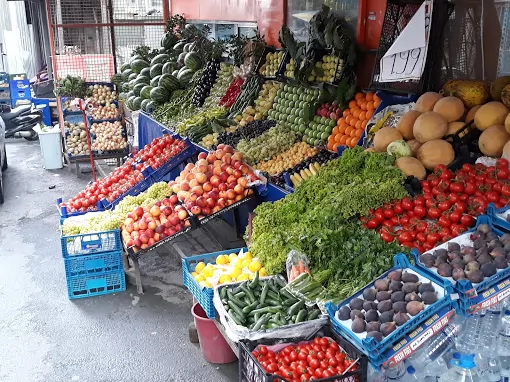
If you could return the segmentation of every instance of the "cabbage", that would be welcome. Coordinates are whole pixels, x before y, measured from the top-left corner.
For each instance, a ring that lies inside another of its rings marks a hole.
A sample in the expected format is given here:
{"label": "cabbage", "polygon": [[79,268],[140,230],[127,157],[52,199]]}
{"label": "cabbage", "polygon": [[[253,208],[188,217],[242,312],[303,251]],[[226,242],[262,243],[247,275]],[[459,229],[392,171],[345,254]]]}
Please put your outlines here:
{"label": "cabbage", "polygon": [[403,140],[396,140],[388,145],[387,149],[387,153],[390,155],[397,157],[395,158],[406,157],[411,156],[411,150],[407,143]]}

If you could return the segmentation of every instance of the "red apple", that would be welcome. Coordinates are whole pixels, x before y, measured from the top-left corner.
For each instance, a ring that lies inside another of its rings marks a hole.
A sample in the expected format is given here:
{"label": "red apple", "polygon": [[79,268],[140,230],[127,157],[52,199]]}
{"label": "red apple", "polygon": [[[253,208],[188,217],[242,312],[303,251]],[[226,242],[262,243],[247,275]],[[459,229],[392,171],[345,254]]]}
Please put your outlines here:
{"label": "red apple", "polygon": [[222,143],[217,145],[217,149],[222,149],[220,150],[224,149],[224,148],[226,145]]}
{"label": "red apple", "polygon": [[219,160],[221,160],[225,154],[225,151],[221,150],[223,149],[219,149],[215,151],[216,158]]}
{"label": "red apple", "polygon": [[181,221],[187,219],[188,217],[188,215],[186,211],[184,210],[180,210],[178,213],[178,217]]}
{"label": "red apple", "polygon": [[148,229],[153,230],[155,230],[157,225],[156,226],[156,222],[154,221],[152,221],[148,223]]}
{"label": "red apple", "polygon": [[218,189],[221,193],[221,191],[226,191],[228,188],[227,184],[225,183],[221,183],[218,185]]}
{"label": "red apple", "polygon": [[221,207],[220,206],[216,206],[212,209],[212,213],[213,213],[217,212],[221,210]]}
{"label": "red apple", "polygon": [[207,153],[203,152],[201,152],[198,156],[199,159],[206,159],[207,157]]}
{"label": "red apple", "polygon": [[193,170],[192,169],[196,166],[194,165],[195,164],[189,163],[185,166],[185,170],[189,172]]}
{"label": "red apple", "polygon": [[165,225],[161,224],[162,225],[158,225],[155,230],[155,232],[159,234],[163,232],[164,232],[165,228]]}
{"label": "red apple", "polygon": [[243,174],[247,174],[249,171],[249,167],[243,164],[240,168],[240,169]]}
{"label": "red apple", "polygon": [[227,191],[220,191],[219,194],[219,198],[222,199],[226,199],[227,197]]}
{"label": "red apple", "polygon": [[154,236],[155,233],[154,230],[151,229],[147,229],[145,233],[149,238],[155,237]]}
{"label": "red apple", "polygon": [[143,244],[141,240],[139,238],[134,240],[134,245],[137,247],[141,247],[142,243]]}
{"label": "red apple", "polygon": [[148,246],[150,246],[154,245],[156,241],[155,240],[154,238],[149,238],[148,243],[147,242]]}
{"label": "red apple", "polygon": [[159,233],[155,233],[154,238],[152,238],[156,241],[154,242],[159,242],[157,241],[161,240],[161,234]]}
{"label": "red apple", "polygon": [[234,151],[233,147],[229,145],[225,145],[224,150],[226,153],[233,154],[234,152]]}
{"label": "red apple", "polygon": [[207,204],[206,200],[203,196],[199,196],[201,197],[198,197],[196,202],[198,206],[202,208],[206,206]]}
{"label": "red apple", "polygon": [[232,156],[230,153],[226,153],[223,157],[222,159],[223,163],[225,163],[229,165],[231,164]]}
{"label": "red apple", "polygon": [[237,160],[233,160],[231,164],[234,169],[239,169],[243,163],[242,162],[242,161]]}
{"label": "red apple", "polygon": [[202,210],[202,214],[206,216],[211,214],[211,209],[208,207],[203,207]]}
{"label": "red apple", "polygon": [[236,202],[241,200],[245,198],[244,197],[243,195],[237,195],[235,199]]}
{"label": "red apple", "polygon": [[221,172],[219,175],[219,177],[222,182],[226,182],[228,178],[229,174],[225,172]]}
{"label": "red apple", "polygon": [[178,199],[177,195],[173,195],[170,197],[170,201],[172,205],[174,205],[178,203]]}
{"label": "red apple", "polygon": [[210,182],[205,182],[202,187],[205,192],[208,192],[212,190],[213,188],[213,184]]}
{"label": "red apple", "polygon": [[178,216],[176,215],[172,215],[169,220],[169,222],[170,222],[172,226],[177,226],[175,225],[179,224],[180,220]]}
{"label": "red apple", "polygon": [[190,211],[193,215],[197,215],[201,214],[201,208],[199,206],[196,206],[192,207]]}
{"label": "red apple", "polygon": [[236,178],[240,178],[242,176],[242,172],[240,170],[236,169],[235,171],[234,169],[233,176]]}
{"label": "red apple", "polygon": [[[196,175],[196,179],[199,184],[204,184],[207,180],[207,176],[203,173],[199,173]],[[211,188],[212,190],[212,185]]]}
{"label": "red apple", "polygon": [[134,212],[130,212],[127,214],[127,218],[133,219],[134,221],[137,217],[136,214],[132,213]]}
{"label": "red apple", "polygon": [[134,244],[134,240],[131,239],[127,241],[126,244],[128,248],[133,246]]}
{"label": "red apple", "polygon": [[248,183],[248,180],[245,178],[244,177],[240,177],[239,179],[238,177],[237,183],[240,185],[244,188],[246,188]]}
{"label": "red apple", "polygon": [[139,238],[141,242],[145,244],[146,243],[148,243],[149,237],[145,234],[140,235],[140,238]]}
{"label": "red apple", "polygon": [[194,179],[195,179],[195,174],[191,173],[187,175],[185,179],[185,180],[189,182],[190,181]]}
{"label": "red apple", "polygon": [[237,177],[236,177],[232,174],[231,176],[230,174],[226,182],[226,183],[230,185],[232,183],[237,183]]}
{"label": "red apple", "polygon": [[136,207],[134,211],[134,213],[137,217],[141,217],[143,215],[144,211],[142,207]]}
{"label": "red apple", "polygon": [[143,219],[142,221],[139,222],[139,230],[146,230],[148,227],[147,221],[146,223]]}
{"label": "red apple", "polygon": [[189,191],[191,187],[190,188],[190,184],[186,182],[182,182],[180,185],[180,189],[183,191]]}
{"label": "red apple", "polygon": [[196,186],[200,185],[199,184],[198,180],[196,179],[192,179],[189,183],[189,185],[191,188],[192,189]]}
{"label": "red apple", "polygon": [[159,206],[155,205],[153,205],[150,210],[150,214],[155,217],[160,215],[161,214],[161,210],[160,210]]}
{"label": "red apple", "polygon": [[208,198],[207,200],[206,198],[206,203],[208,207],[212,208],[216,205],[216,201],[212,198]]}
{"label": "red apple", "polygon": [[244,193],[244,189],[241,185],[237,184],[234,188],[235,193],[239,195],[243,195]]}
{"label": "red apple", "polygon": [[176,231],[177,232],[182,230],[183,229],[183,225],[181,224],[177,224],[174,228]]}
{"label": "red apple", "polygon": [[230,200],[234,200],[236,196],[236,194],[234,190],[230,189],[227,192],[227,198]]}
{"label": "red apple", "polygon": [[203,195],[203,188],[199,185],[195,186],[191,189],[191,192],[197,194],[199,196]]}
{"label": "red apple", "polygon": [[209,153],[206,158],[209,164],[213,164],[216,159],[216,157],[213,153]]}
{"label": "red apple", "polygon": [[210,192],[209,193],[209,198],[216,200],[219,199],[219,192],[214,190]]}
{"label": "red apple", "polygon": [[227,200],[225,198],[221,198],[217,201],[217,205],[221,208],[223,208],[226,206]]}

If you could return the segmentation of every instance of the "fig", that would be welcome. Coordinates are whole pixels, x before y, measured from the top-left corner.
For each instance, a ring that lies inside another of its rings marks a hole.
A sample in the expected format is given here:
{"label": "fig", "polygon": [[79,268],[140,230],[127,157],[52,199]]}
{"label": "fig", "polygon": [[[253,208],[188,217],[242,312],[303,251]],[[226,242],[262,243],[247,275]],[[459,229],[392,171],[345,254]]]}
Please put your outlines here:
{"label": "fig", "polygon": [[476,251],[472,246],[463,246],[461,250],[461,254],[464,256],[469,255],[475,255]]}
{"label": "fig", "polygon": [[472,253],[474,254],[467,254],[463,256],[463,260],[467,263],[472,262],[470,261],[475,261],[476,259],[476,252]]}
{"label": "fig", "polygon": [[354,298],[349,302],[349,306],[351,309],[360,310],[361,310],[363,306],[364,300],[359,298]]}
{"label": "fig", "polygon": [[476,232],[471,233],[470,238],[471,241],[475,241],[476,239],[480,238],[480,237],[484,239],[485,238],[485,234],[482,233],[478,231],[474,231]]}
{"label": "fig", "polygon": [[407,304],[407,302],[403,301],[398,301],[393,304],[393,310],[398,313],[400,312],[405,313],[407,312],[406,306]]}
{"label": "fig", "polygon": [[448,259],[450,262],[454,260],[462,257],[459,251],[453,251],[448,254]]}
{"label": "fig", "polygon": [[391,297],[392,292],[388,291],[380,291],[382,292],[378,292],[376,296],[376,300],[379,302],[387,300],[389,300]]}
{"label": "fig", "polygon": [[481,270],[472,270],[474,271],[467,272],[466,277],[467,275],[467,278],[471,283],[476,284],[482,282],[484,279],[484,275]]}
{"label": "fig", "polygon": [[494,259],[494,265],[495,265],[497,269],[506,269],[508,265],[508,264],[507,260],[505,256],[499,256]]}
{"label": "fig", "polygon": [[415,316],[419,314],[424,308],[424,302],[412,301],[408,303],[406,307],[407,311],[411,316]]}
{"label": "fig", "polygon": [[377,309],[377,303],[373,301],[365,301],[363,305],[363,311],[364,309],[367,313],[370,310]]}
{"label": "fig", "polygon": [[417,293],[413,292],[408,294],[407,294],[405,298],[405,302],[417,301],[421,302],[422,300],[420,296]]}
{"label": "fig", "polygon": [[487,224],[482,224],[478,225],[476,230],[481,233],[486,234],[492,231],[490,226]]}
{"label": "fig", "polygon": [[419,279],[417,275],[413,273],[405,272],[403,272],[402,277],[402,281],[405,283],[412,282],[410,283],[415,283],[419,281]]}
{"label": "fig", "polygon": [[379,342],[382,341],[383,337],[382,333],[378,331],[370,331],[372,332],[367,332],[367,338],[373,338],[377,341]]}
{"label": "fig", "polygon": [[389,287],[389,283],[388,281],[383,279],[380,279],[375,281],[374,286],[377,291],[387,291]]}
{"label": "fig", "polygon": [[365,319],[365,315],[361,310],[353,309],[355,310],[351,310],[350,317],[351,320],[353,320],[357,317],[364,319]]}
{"label": "fig", "polygon": [[492,261],[492,257],[490,255],[486,254],[483,254],[477,257],[477,262],[481,265],[485,264],[493,262]]}
{"label": "fig", "polygon": [[377,310],[382,313],[388,311],[392,309],[392,303],[390,300],[386,300],[381,302],[380,303],[379,301]]}
{"label": "fig", "polygon": [[436,258],[431,254],[429,253],[425,253],[419,257],[420,262],[425,266],[428,268],[432,268],[434,266]]}
{"label": "fig", "polygon": [[502,243],[506,246],[508,244],[510,244],[510,234],[508,233],[504,233],[501,237],[500,239]]}
{"label": "fig", "polygon": [[490,277],[497,273],[497,269],[495,264],[493,263],[487,263],[481,265],[480,270],[483,274],[486,277]]}
{"label": "fig", "polygon": [[351,311],[349,307],[347,306],[342,306],[337,312],[337,318],[342,321],[349,320]]}
{"label": "fig", "polygon": [[496,233],[492,232],[488,232],[490,233],[486,234],[484,240],[488,243],[492,241],[498,239],[499,241],[499,238]]}
{"label": "fig", "polygon": [[455,268],[464,269],[465,265],[467,264],[464,260],[460,258],[457,258],[452,261],[451,261],[450,265],[455,269]]}
{"label": "fig", "polygon": [[393,321],[393,319],[394,311],[392,310],[384,312],[379,316],[379,321],[380,323],[384,323]]}
{"label": "fig", "polygon": [[403,313],[399,312],[401,313],[396,313],[393,318],[394,321],[397,326],[400,326],[406,323],[409,319],[409,317],[407,313]]}
{"label": "fig", "polygon": [[436,292],[432,292],[428,291],[423,293],[422,292],[421,296],[423,303],[427,305],[430,305],[436,302],[438,298],[438,293]]}
{"label": "fig", "polygon": [[461,249],[459,244],[455,242],[450,241],[447,245],[447,251],[449,252],[456,251],[460,252]]}
{"label": "fig", "polygon": [[430,292],[434,292],[435,290],[434,285],[430,282],[428,283],[423,283],[419,285],[418,290],[419,293],[423,293],[428,291]]}
{"label": "fig", "polygon": [[368,288],[363,291],[363,298],[366,300],[370,301],[374,301],[376,297],[377,292],[378,291],[372,288]]}
{"label": "fig", "polygon": [[437,271],[440,276],[445,277],[451,277],[452,273],[452,266],[446,263],[444,263],[439,266],[438,265]]}
{"label": "fig", "polygon": [[480,237],[481,238],[476,239],[473,243],[473,247],[478,250],[479,249],[485,246],[486,246],[486,244],[485,240]]}
{"label": "fig", "polygon": [[365,332],[365,329],[366,325],[364,320],[358,317],[356,317],[353,321],[351,326],[351,330],[355,333],[361,333]]}
{"label": "fig", "polygon": [[365,327],[365,330],[368,332],[377,331],[377,333],[380,329],[380,323],[376,321],[371,321],[373,322],[368,322]]}
{"label": "fig", "polygon": [[452,272],[452,278],[457,281],[457,280],[461,279],[465,279],[465,273],[463,269],[459,268],[454,268]]}
{"label": "fig", "polygon": [[389,286],[389,290],[394,292],[396,291],[400,291],[402,288],[402,282],[398,281],[391,281]]}
{"label": "fig", "polygon": [[436,258],[439,256],[443,255],[447,255],[447,250],[444,248],[438,248],[440,249],[436,249],[433,254]]}
{"label": "fig", "polygon": [[486,255],[490,254],[489,253],[487,246],[484,246],[480,248],[476,251],[476,256],[478,257],[485,254]]}
{"label": "fig", "polygon": [[393,281],[402,281],[401,278],[402,274],[402,270],[397,270],[395,271],[391,271],[388,275],[388,280]]}
{"label": "fig", "polygon": [[391,300],[393,303],[406,300],[405,299],[405,297],[406,293],[403,291],[395,291],[397,292],[393,292],[391,296]]}
{"label": "fig", "polygon": [[383,335],[383,336],[387,336],[393,332],[396,328],[396,326],[394,322],[387,322],[382,324],[380,330]]}
{"label": "fig", "polygon": [[468,272],[474,270],[478,270],[480,267],[480,263],[479,263],[476,261],[471,261],[466,265],[465,270],[466,271]]}
{"label": "fig", "polygon": [[488,245],[488,248],[489,252],[490,252],[497,248],[501,248],[502,251],[504,246],[502,242],[498,239],[493,239],[495,240],[490,241]]}
{"label": "fig", "polygon": [[368,322],[379,321],[379,314],[376,310],[372,309],[368,311],[367,311],[365,315],[365,320]]}
{"label": "fig", "polygon": [[444,263],[447,263],[448,259],[448,256],[446,255],[441,255],[436,258],[435,266],[438,267],[440,267],[438,266]]}
{"label": "fig", "polygon": [[403,288],[402,289],[404,293],[408,294],[413,292],[417,292],[420,285],[419,283],[415,282],[407,282],[403,284]]}
{"label": "fig", "polygon": [[504,247],[505,252],[508,252],[506,253],[510,252],[510,243],[506,243]]}
{"label": "fig", "polygon": [[492,249],[490,253],[489,253],[491,257],[495,258],[499,256],[505,256],[506,254],[503,248],[501,247],[494,247],[496,248]]}

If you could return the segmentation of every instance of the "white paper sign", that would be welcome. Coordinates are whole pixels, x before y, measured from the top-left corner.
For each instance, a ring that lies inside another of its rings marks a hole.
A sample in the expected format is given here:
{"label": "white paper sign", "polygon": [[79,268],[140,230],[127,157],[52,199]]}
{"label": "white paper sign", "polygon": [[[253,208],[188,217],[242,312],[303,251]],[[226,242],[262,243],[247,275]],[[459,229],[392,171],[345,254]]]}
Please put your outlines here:
{"label": "white paper sign", "polygon": [[426,61],[429,40],[429,36],[432,14],[433,0],[425,0],[381,60],[380,63],[381,68],[379,82],[397,82],[415,80],[420,80],[423,73]]}

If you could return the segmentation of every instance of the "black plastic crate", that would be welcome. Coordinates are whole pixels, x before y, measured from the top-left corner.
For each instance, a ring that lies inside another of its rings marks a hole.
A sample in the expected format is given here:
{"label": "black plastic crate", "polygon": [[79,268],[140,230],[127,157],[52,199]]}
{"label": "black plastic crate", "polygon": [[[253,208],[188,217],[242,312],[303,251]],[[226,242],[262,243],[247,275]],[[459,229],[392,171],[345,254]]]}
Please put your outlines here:
{"label": "black plastic crate", "polygon": [[285,379],[273,374],[267,373],[251,353],[258,345],[264,345],[268,346],[283,343],[298,343],[304,341],[312,341],[316,336],[325,337],[329,337],[336,341],[339,346],[345,351],[352,360],[358,360],[358,367],[356,371],[349,372],[342,376],[337,376],[329,378],[318,379],[317,381],[326,382],[366,382],[368,361],[367,357],[358,350],[348,341],[334,332],[329,323],[309,337],[296,337],[292,339],[263,339],[255,341],[241,340],[239,343],[239,382],[261,382],[288,381]]}
{"label": "black plastic crate", "polygon": [[455,153],[455,160],[447,167],[452,170],[457,170],[461,168],[464,163],[474,164],[479,157],[483,156],[479,148],[478,140],[482,132],[476,128],[473,120],[469,123],[465,124],[463,128],[458,131],[454,134],[449,135],[443,138],[453,146]]}
{"label": "black plastic crate", "polygon": [[380,65],[380,61],[384,55],[393,44],[413,16],[422,4],[424,0],[388,0],[387,3],[379,44],[376,54],[371,80],[370,89],[377,90],[385,90],[391,92],[406,94],[421,94],[430,90],[437,90],[441,84],[441,70],[443,54],[443,32],[454,9],[454,4],[446,0],[434,0],[428,47],[425,66],[420,81],[392,82],[379,82],[379,78],[381,70]]}

